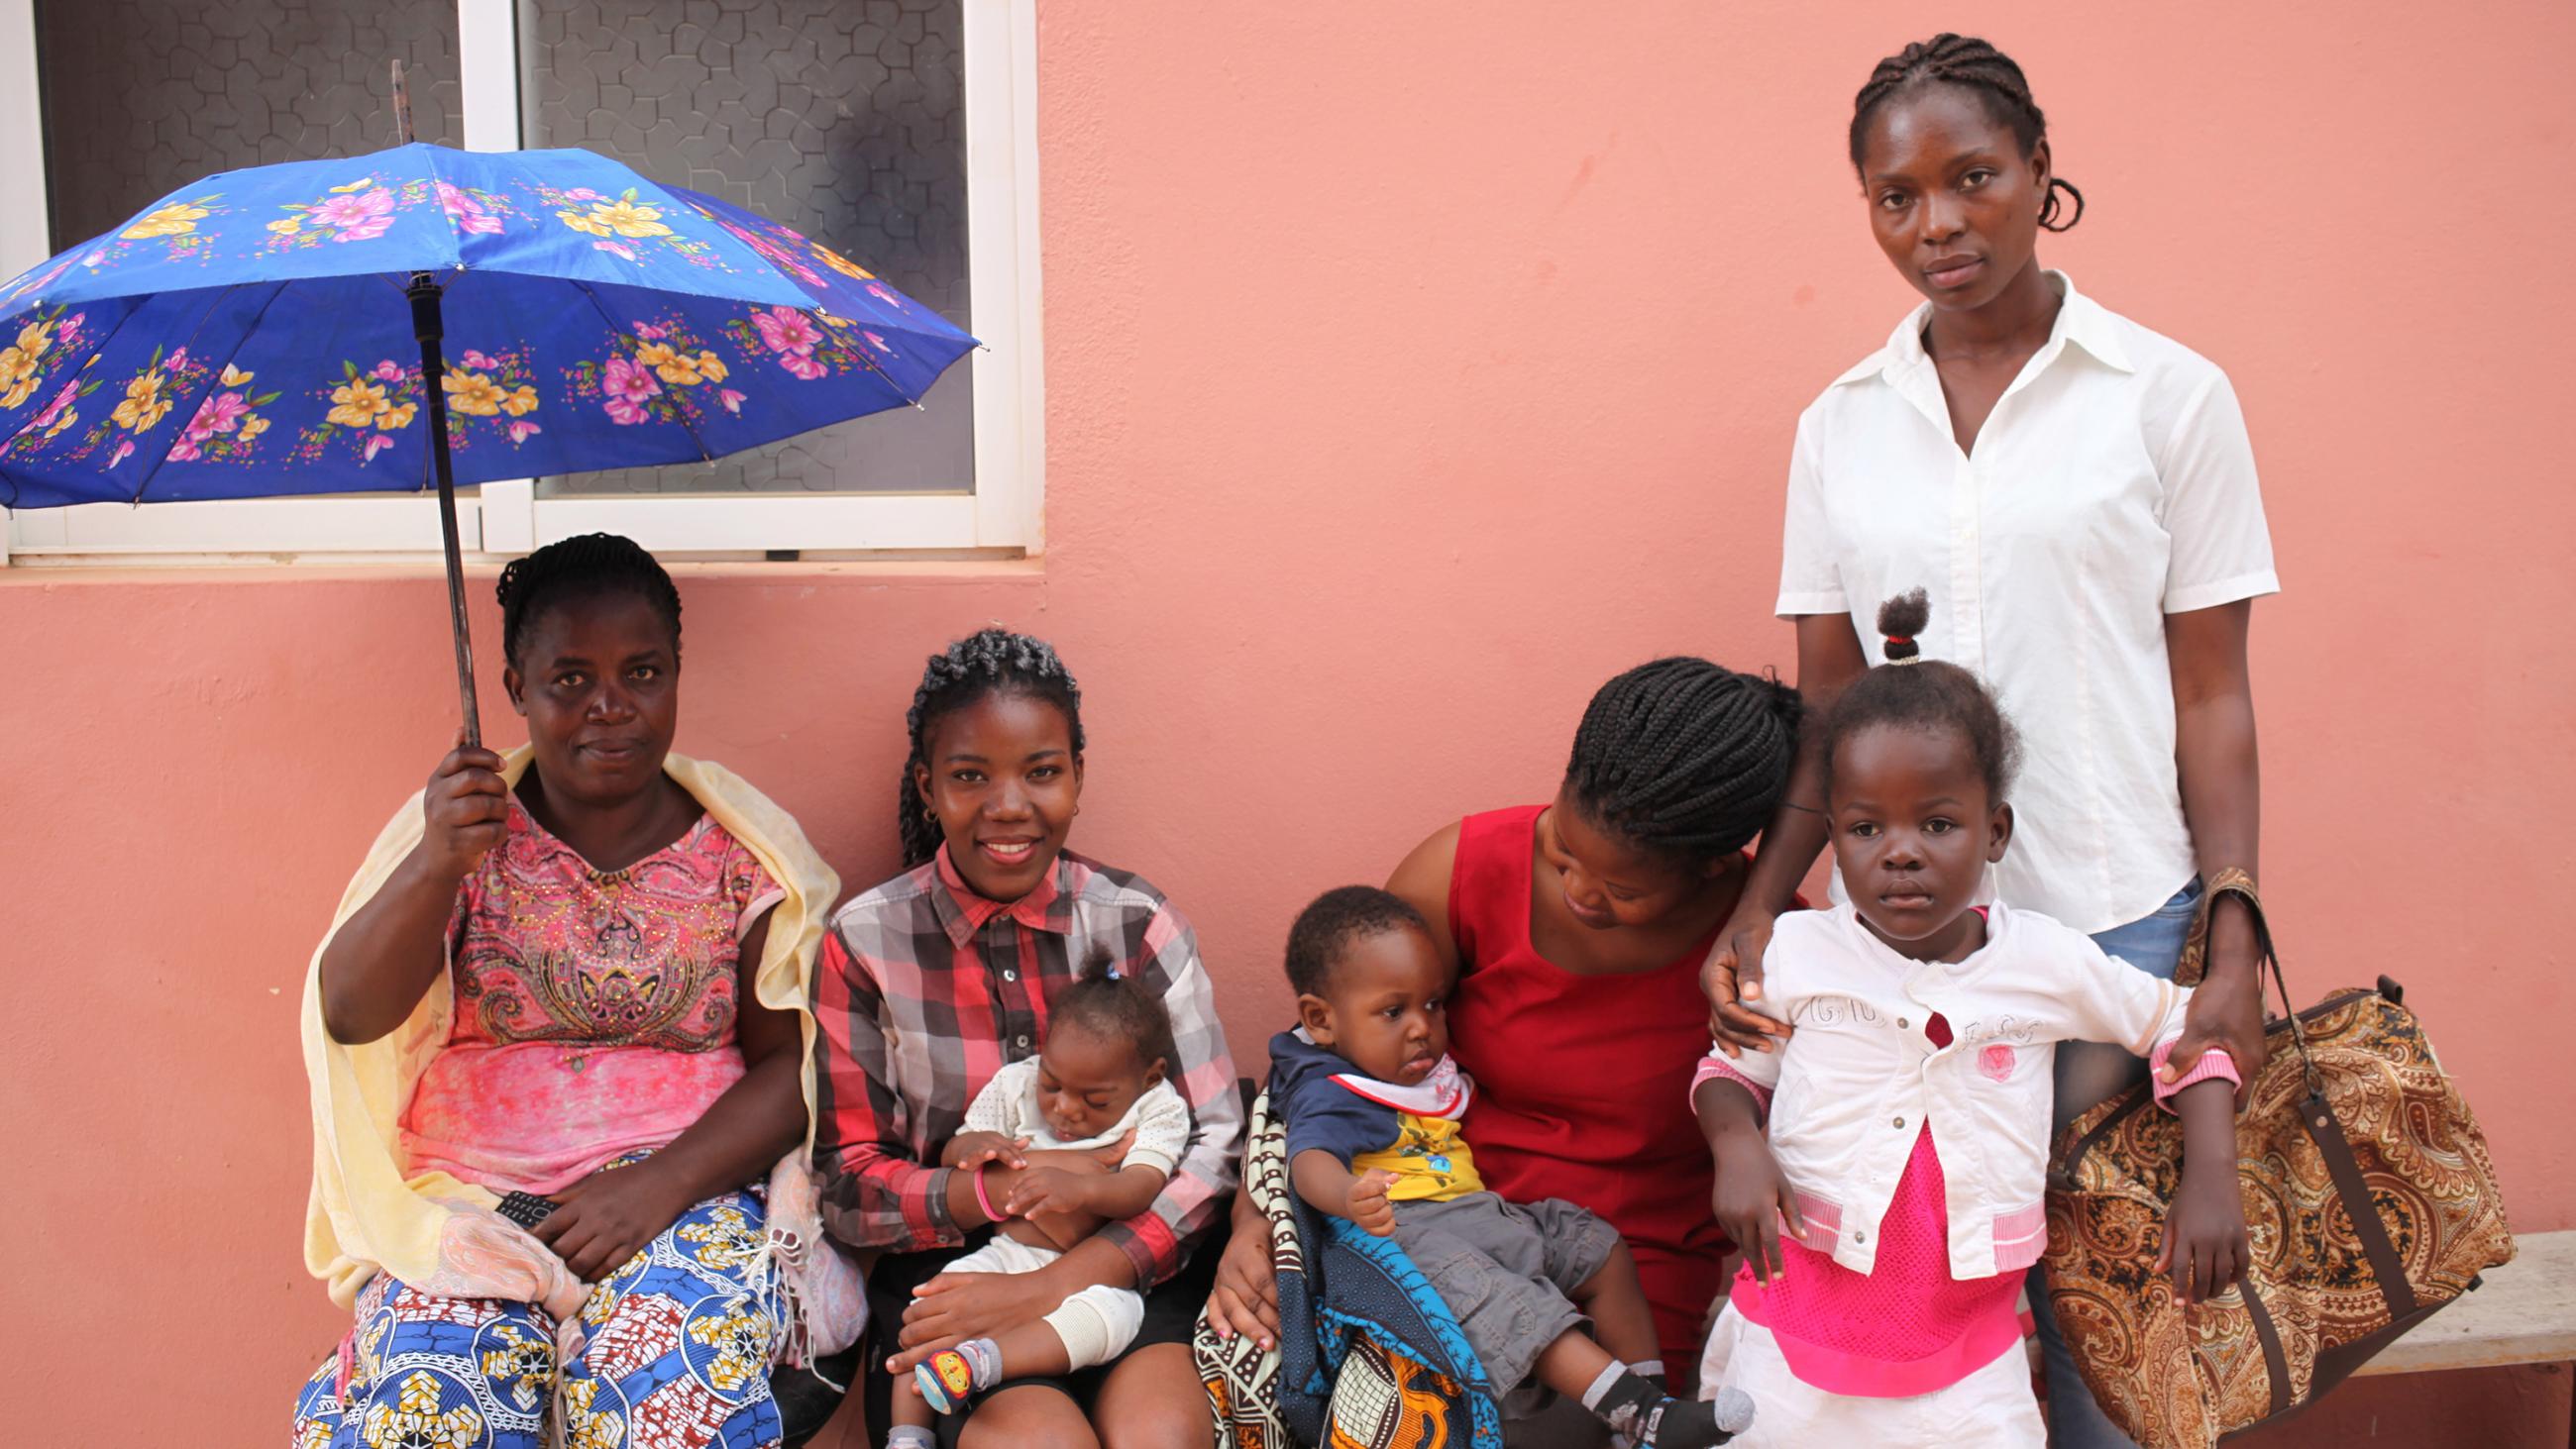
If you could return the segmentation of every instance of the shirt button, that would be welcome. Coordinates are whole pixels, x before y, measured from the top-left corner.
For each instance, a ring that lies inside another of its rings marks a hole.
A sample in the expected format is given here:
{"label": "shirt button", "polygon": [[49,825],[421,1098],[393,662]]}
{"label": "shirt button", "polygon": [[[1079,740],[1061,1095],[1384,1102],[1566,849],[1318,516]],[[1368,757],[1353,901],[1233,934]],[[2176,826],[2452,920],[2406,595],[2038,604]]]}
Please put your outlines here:
{"label": "shirt button", "polygon": [[1866,1240],[1866,1233],[1862,1230],[1855,1229],[1852,1235],[1854,1243],[1864,1243]]}
{"label": "shirt button", "polygon": [[[1894,1128],[1901,1130],[1905,1127],[1906,1123],[1904,1118],[1900,1116],[1894,1119],[1893,1124]],[[1021,1044],[1026,1045],[1026,1039],[1022,1037]]]}
{"label": "shirt button", "polygon": [[1911,1023],[1905,1018],[1899,1018],[1896,1024],[1899,1029],[1907,1029]]}
{"label": "shirt button", "polygon": [[1002,974],[1002,977],[1005,982],[1015,982],[1018,978],[1018,974],[1015,969],[1005,969]]}
{"label": "shirt button", "polygon": [[1015,1045],[1019,1048],[1024,1050],[1028,1048],[1030,1044],[1030,1038],[1025,1034],[1015,1037]]}

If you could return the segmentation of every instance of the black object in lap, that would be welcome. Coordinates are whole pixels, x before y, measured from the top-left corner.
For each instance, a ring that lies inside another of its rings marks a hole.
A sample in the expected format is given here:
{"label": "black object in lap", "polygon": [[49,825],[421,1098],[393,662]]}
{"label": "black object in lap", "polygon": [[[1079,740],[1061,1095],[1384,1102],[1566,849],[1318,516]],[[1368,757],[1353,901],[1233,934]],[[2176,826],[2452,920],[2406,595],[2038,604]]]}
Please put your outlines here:
{"label": "black object in lap", "polygon": [[515,1190],[503,1194],[496,1210],[505,1218],[524,1229],[532,1229],[549,1216],[558,1205],[550,1199]]}

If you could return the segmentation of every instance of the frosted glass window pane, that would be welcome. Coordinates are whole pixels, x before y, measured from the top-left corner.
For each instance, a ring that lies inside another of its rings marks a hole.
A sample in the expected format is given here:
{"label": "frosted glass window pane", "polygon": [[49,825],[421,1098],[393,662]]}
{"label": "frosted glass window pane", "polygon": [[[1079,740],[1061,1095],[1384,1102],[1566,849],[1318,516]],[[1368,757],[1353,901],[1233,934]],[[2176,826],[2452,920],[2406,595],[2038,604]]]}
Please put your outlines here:
{"label": "frosted glass window pane", "polygon": [[[530,147],[580,146],[625,162],[654,179],[720,196],[825,242],[971,331],[967,265],[961,0],[521,0],[523,140]],[[540,496],[598,493],[969,491],[974,485],[970,369],[961,362],[927,394],[923,407],[857,419],[709,464],[585,474],[539,481]]]}
{"label": "frosted glass window pane", "polygon": [[407,61],[417,139],[455,146],[461,133],[457,19],[454,4],[337,0],[38,0],[36,22],[51,235],[57,253],[112,230],[164,195],[221,170],[369,152],[396,144],[388,61]]}

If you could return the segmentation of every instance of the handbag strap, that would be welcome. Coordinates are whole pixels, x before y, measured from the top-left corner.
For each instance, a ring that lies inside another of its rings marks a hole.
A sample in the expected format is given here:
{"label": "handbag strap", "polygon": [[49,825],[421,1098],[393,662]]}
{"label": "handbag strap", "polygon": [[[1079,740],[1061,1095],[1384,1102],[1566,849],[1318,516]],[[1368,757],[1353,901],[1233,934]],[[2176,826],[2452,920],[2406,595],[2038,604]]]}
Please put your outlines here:
{"label": "handbag strap", "polygon": [[2295,1406],[2295,1399],[2285,1352],[2276,1326],[2258,1291],[2256,1280],[2250,1276],[2235,1286],[2247,1310],[2265,1364],[2270,1394],[2270,1407],[2265,1418],[2281,1415]]}
{"label": "handbag strap", "polygon": [[2250,873],[2231,866],[2219,872],[2209,883],[2176,973],[2177,982],[2196,985],[2205,974],[2207,942],[2216,905],[2227,896],[2236,896],[2246,909],[2257,939],[2259,970],[2268,969],[2301,1064],[2308,1094],[2297,1106],[2302,1127],[2316,1145],[2391,1314],[2400,1319],[2416,1310],[2416,1297],[2366,1183],[2348,1135],[2328,1102],[2323,1079],[2310,1052],[2303,1022],[2291,1002],[2272,933]]}
{"label": "handbag strap", "polygon": [[2402,1320],[2417,1309],[2417,1299],[2369,1189],[2345,1129],[2322,1094],[2312,1094],[2297,1105],[2302,1127],[2317,1146],[2392,1318]]}

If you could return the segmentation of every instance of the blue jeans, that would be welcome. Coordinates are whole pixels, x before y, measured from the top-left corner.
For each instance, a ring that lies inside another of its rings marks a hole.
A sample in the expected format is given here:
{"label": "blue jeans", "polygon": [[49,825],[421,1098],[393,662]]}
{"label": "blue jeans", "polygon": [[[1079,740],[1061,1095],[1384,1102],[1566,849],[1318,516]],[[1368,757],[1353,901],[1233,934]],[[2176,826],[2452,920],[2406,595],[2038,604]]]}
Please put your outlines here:
{"label": "blue jeans", "polygon": [[[2048,1389],[2047,1408],[2051,1449],[2135,1449],[2132,1443],[2096,1406],[2051,1313],[2042,1266],[2030,1269],[2029,1289]],[[2092,1106],[2147,1079],[2148,1063],[2115,1044],[2067,1041],[2056,1048],[2053,1132]],[[2203,884],[2197,877],[2149,916],[2093,935],[2092,940],[2107,953],[2160,978],[2173,978],[2203,894]]]}

